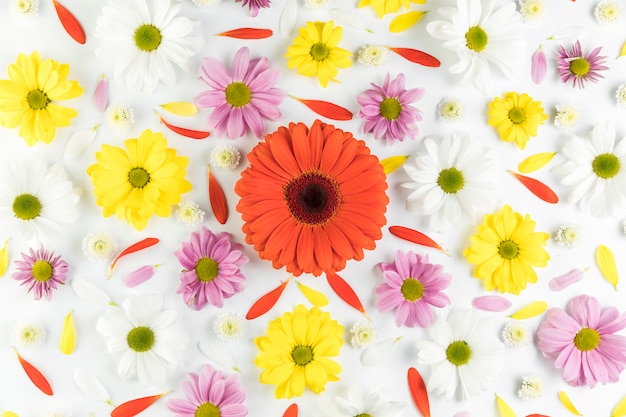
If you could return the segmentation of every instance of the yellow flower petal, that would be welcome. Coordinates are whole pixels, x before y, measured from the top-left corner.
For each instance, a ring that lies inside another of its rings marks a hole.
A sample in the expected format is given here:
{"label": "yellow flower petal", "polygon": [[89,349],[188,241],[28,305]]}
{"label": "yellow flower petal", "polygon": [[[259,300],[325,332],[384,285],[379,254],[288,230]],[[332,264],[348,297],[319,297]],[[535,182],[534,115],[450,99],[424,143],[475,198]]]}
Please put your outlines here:
{"label": "yellow flower petal", "polygon": [[75,329],[72,317],[72,312],[69,312],[65,319],[60,342],[60,348],[61,352],[68,355],[74,352],[75,346]]}
{"label": "yellow flower petal", "polygon": [[538,301],[529,304],[522,308],[518,310],[514,313],[509,316],[510,318],[518,320],[522,320],[534,317],[539,315],[546,311],[548,304],[544,301]]}
{"label": "yellow flower petal", "polygon": [[559,391],[559,399],[564,406],[573,414],[577,415],[578,416],[582,416],[582,415],[576,408],[569,397],[563,390]]}
{"label": "yellow flower petal", "polygon": [[599,245],[596,250],[595,255],[595,259],[598,266],[604,278],[617,290],[617,286],[619,279],[619,277],[614,255],[611,249],[603,245]]}
{"label": "yellow flower petal", "polygon": [[9,240],[7,238],[4,245],[0,251],[0,279],[5,274],[8,268],[9,260],[8,244]]}

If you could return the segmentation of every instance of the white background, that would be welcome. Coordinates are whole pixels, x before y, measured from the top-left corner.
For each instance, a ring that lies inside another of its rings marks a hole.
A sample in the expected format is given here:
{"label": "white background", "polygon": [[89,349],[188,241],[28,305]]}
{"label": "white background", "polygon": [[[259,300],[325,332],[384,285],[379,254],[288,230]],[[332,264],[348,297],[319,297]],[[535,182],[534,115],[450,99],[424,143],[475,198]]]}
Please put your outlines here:
{"label": "white background", "polygon": [[[330,20],[328,9],[341,6],[367,21],[373,34],[345,27],[341,46],[356,54],[360,47],[372,43],[421,49],[441,59],[442,68],[424,68],[391,54],[386,65],[375,69],[355,62],[351,68],[339,71],[338,82],[321,89],[316,79],[304,77],[287,68],[285,53],[295,34],[285,39],[278,34],[278,19],[286,1],[275,0],[254,19],[239,5],[227,0],[212,8],[202,10],[185,0],[183,14],[201,22],[195,34],[205,39],[200,53],[191,60],[197,70],[204,56],[214,56],[229,66],[238,47],[249,45],[253,57],[267,56],[283,75],[277,86],[298,97],[328,100],[352,110],[356,117],[351,121],[333,123],[365,140],[379,158],[417,152],[425,135],[448,135],[455,130],[468,132],[498,154],[499,202],[537,220],[537,230],[552,234],[564,223],[582,224],[584,236],[577,248],[569,249],[548,241],[549,265],[538,270],[539,282],[530,286],[519,296],[505,295],[514,305],[507,313],[480,313],[494,318],[494,331],[499,335],[509,313],[533,301],[544,300],[552,307],[564,308],[568,300],[580,294],[594,295],[606,306],[626,307],[623,296],[602,279],[592,256],[599,243],[610,246],[616,254],[619,271],[625,268],[623,218],[594,219],[566,201],[567,192],[547,167],[531,175],[551,186],[562,199],[556,206],[539,201],[507,172],[528,156],[540,152],[560,150],[568,135],[552,125],[555,104],[579,102],[583,117],[569,132],[585,135],[594,124],[614,121],[619,138],[626,136],[626,110],[615,107],[613,95],[618,85],[625,81],[626,58],[615,60],[626,35],[622,21],[616,25],[601,26],[593,19],[593,1],[551,0],[542,23],[523,26],[526,49],[518,51],[523,61],[517,80],[506,80],[496,72],[493,95],[483,95],[470,86],[459,86],[446,69],[457,60],[426,33],[425,23],[437,18],[436,8],[452,3],[432,0],[425,5],[413,5],[411,10],[431,10],[420,24],[400,34],[389,34],[388,27],[393,15],[378,19],[371,8],[356,9],[357,0],[330,0],[325,8],[316,11],[299,4],[298,27],[312,20]],[[194,141],[165,130],[151,111],[162,102],[189,101],[206,88],[194,74],[179,73],[176,86],[158,86],[153,94],[129,93],[122,83],[110,80],[111,101],[128,103],[135,110],[135,123],[127,136],[115,136],[104,116],[93,108],[91,97],[101,72],[111,78],[113,62],[102,62],[93,53],[102,42],[92,35],[104,1],[63,0],[81,21],[87,33],[87,44],[78,45],[63,31],[50,1],[43,1],[38,16],[28,19],[14,16],[5,0],[0,4],[0,77],[7,78],[6,68],[22,52],[40,51],[40,56],[71,64],[70,79],[78,80],[85,90],[84,96],[63,104],[80,110],[71,127],[59,129],[54,142],[28,148],[14,130],[0,128],[0,157],[7,158],[38,153],[50,162],[61,161],[66,142],[75,131],[103,123],[95,142],[81,158],[64,163],[72,182],[84,190],[79,221],[67,229],[66,238],[50,247],[70,264],[68,282],[76,276],[87,279],[107,292],[119,305],[128,294],[163,293],[166,307],[179,310],[178,326],[189,335],[190,342],[182,357],[182,363],[163,386],[142,386],[137,380],[124,381],[115,373],[119,357],[108,354],[104,339],[93,326],[106,307],[91,305],[77,297],[68,284],[56,291],[51,302],[33,300],[11,277],[13,264],[0,283],[0,411],[12,410],[22,417],[41,416],[50,411],[62,412],[68,417],[109,415],[111,407],[84,396],[71,379],[73,371],[80,367],[94,374],[105,384],[114,403],[173,389],[144,415],[173,415],[164,407],[166,398],[184,398],[179,385],[189,372],[198,372],[208,360],[197,347],[198,340],[214,337],[211,324],[220,312],[236,311],[244,315],[253,302],[289,276],[284,270],[275,270],[247,245],[244,251],[251,261],[242,269],[248,279],[245,291],[228,300],[222,310],[209,306],[198,312],[187,308],[176,291],[180,267],[173,253],[192,231],[172,218],[152,218],[142,233],[116,218],[103,219],[85,169],[95,161],[94,153],[105,143],[121,146],[125,138],[136,137],[146,128],[165,133],[170,146],[191,160],[186,174],[194,189],[182,198],[195,200],[207,213],[204,224],[215,232],[228,231],[239,244],[244,242],[234,185],[247,165],[245,158],[235,171],[214,170],[225,190],[231,214],[226,225],[221,225],[211,216],[206,187],[206,164],[216,143],[231,143],[244,155],[259,141],[251,134],[233,141],[213,135],[205,141]],[[329,295],[328,312],[345,327],[346,342],[337,360],[343,368],[340,382],[329,383],[321,396],[307,391],[301,398],[275,400],[272,386],[260,384],[253,360],[258,352],[252,340],[264,334],[268,322],[306,300],[294,284],[289,286],[275,308],[268,314],[247,324],[241,341],[228,346],[240,368],[250,416],[280,416],[291,402],[298,402],[302,417],[323,417],[320,407],[351,384],[382,388],[390,398],[407,403],[400,416],[417,415],[406,386],[406,370],[413,365],[427,378],[430,370],[416,362],[416,341],[427,335],[422,328],[397,328],[392,314],[376,312],[373,289],[383,278],[374,267],[378,262],[391,262],[397,250],[428,254],[432,262],[443,264],[454,280],[447,292],[454,306],[470,307],[472,298],[488,294],[480,281],[471,277],[472,268],[461,255],[476,227],[464,222],[443,234],[429,232],[427,219],[406,211],[404,204],[408,191],[398,186],[409,179],[401,169],[388,177],[390,202],[387,213],[388,225],[405,225],[428,233],[450,251],[450,256],[397,239],[384,228],[382,241],[359,262],[351,261],[341,275],[354,286],[377,329],[378,340],[404,336],[382,366],[366,368],[359,361],[360,352],[349,345],[349,328],[364,317],[340,301],[323,278],[299,277],[302,282]],[[517,349],[505,348],[502,371],[493,388],[466,402],[431,396],[432,414],[444,417],[466,409],[474,416],[496,417],[494,392],[504,398],[520,416],[536,413],[560,417],[569,414],[557,399],[558,390],[566,390],[584,415],[607,416],[626,392],[623,382],[593,389],[568,387],[550,361],[543,358],[534,344]],[[424,114],[417,140],[389,145],[363,133],[356,96],[375,83],[381,85],[387,72],[393,77],[402,72],[407,75],[407,88],[426,88],[425,96],[415,104]],[[499,140],[495,130],[485,123],[488,102],[508,91],[525,92],[542,101],[550,118],[523,151]],[[556,70],[556,43],[545,39],[556,31],[571,25],[584,25],[583,51],[602,45],[602,55],[608,55],[606,78],[581,90],[560,83]],[[113,233],[121,249],[149,235],[162,239],[160,245],[120,261],[111,280],[106,280],[106,266],[89,262],[81,253],[81,241],[87,233],[103,228]],[[40,321],[49,332],[44,344],[22,354],[48,376],[56,395],[45,397],[26,378],[11,349],[10,331],[22,318]],[[294,120],[311,124],[317,115],[289,97],[281,104],[282,120],[266,123],[267,133]],[[465,119],[454,124],[436,120],[436,106],[443,97],[459,97],[466,105]],[[516,397],[521,377],[528,373],[544,376],[547,386],[543,398],[525,402]],[[272,28],[276,33],[269,39],[248,41],[212,36],[219,32],[245,26]],[[77,350],[67,357],[57,349],[64,319],[71,309],[77,329]],[[548,76],[541,86],[534,85],[530,78],[531,54],[543,42],[548,59]],[[572,269],[590,267],[583,280],[558,294],[547,289],[549,280]],[[131,290],[124,285],[123,277],[141,265],[163,263],[153,279]],[[206,129],[206,110],[189,119],[168,115],[168,120],[190,128]],[[28,250],[29,244],[16,234],[10,241],[11,261]],[[534,333],[541,317],[526,321]],[[0,243],[12,232],[1,229]],[[551,166],[562,161],[558,154]]]}

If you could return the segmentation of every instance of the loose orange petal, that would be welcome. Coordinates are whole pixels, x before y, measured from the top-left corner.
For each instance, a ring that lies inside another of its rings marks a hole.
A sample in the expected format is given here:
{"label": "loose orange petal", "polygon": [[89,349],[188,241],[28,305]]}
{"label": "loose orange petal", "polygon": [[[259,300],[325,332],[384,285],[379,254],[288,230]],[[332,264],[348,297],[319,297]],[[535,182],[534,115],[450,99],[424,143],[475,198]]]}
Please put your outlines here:
{"label": "loose orange petal", "polygon": [[449,253],[444,249],[436,242],[426,235],[420,232],[410,228],[402,226],[390,226],[389,231],[395,236],[408,241],[421,245],[430,247],[435,248],[447,254]]}
{"label": "loose orange petal", "polygon": [[292,403],[286,410],[284,414],[283,413],[283,417],[297,417],[298,415],[298,406],[296,403]]}
{"label": "loose orange petal", "polygon": [[433,56],[422,51],[416,50],[411,48],[391,47],[389,49],[394,52],[406,59],[410,61],[424,66],[431,67],[439,67],[441,64],[439,60]]}
{"label": "loose orange petal", "polygon": [[513,175],[530,191],[538,197],[544,201],[549,203],[554,204],[558,203],[559,199],[555,192],[543,183],[537,180],[514,172],[509,170],[509,172]]}
{"label": "loose orange petal", "polygon": [[167,394],[167,392],[160,394],[144,397],[132,400],[125,402],[114,408],[111,412],[111,417],[132,417],[138,414],[156,402],[158,399]]}
{"label": "loose orange petal", "polygon": [[530,415],[525,416],[528,417],[551,417],[546,415],[540,414],[532,414]]}
{"label": "loose orange petal", "polygon": [[304,104],[316,113],[329,119],[343,121],[352,119],[353,113],[346,109],[342,107],[326,101],[319,100],[303,99],[290,95],[290,97]]}
{"label": "loose orange petal", "polygon": [[249,310],[246,315],[246,320],[251,320],[257,318],[266,313],[274,306],[282,294],[284,290],[287,285],[293,278],[291,275],[286,281],[282,282],[279,286],[267,293],[261,297],[253,304]]}
{"label": "loose orange petal", "polygon": [[328,283],[336,294],[345,302],[349,305],[362,313],[367,317],[367,314],[359,298],[350,285],[341,277],[335,273],[327,273],[326,275]]}
{"label": "loose orange petal", "polygon": [[53,0],[53,3],[58,16],[62,25],[69,35],[77,42],[81,44],[85,44],[86,40],[86,36],[81,24],[71,12],[56,0]]}
{"label": "loose orange petal", "polygon": [[241,28],[219,33],[214,36],[223,36],[241,39],[262,39],[270,37],[273,35],[273,31],[269,29],[251,28],[244,27],[246,28]]}
{"label": "loose orange petal", "polygon": [[413,401],[423,417],[430,417],[430,408],[428,395],[425,383],[422,377],[414,367],[408,368],[408,374],[407,376],[410,393]]}
{"label": "loose orange petal", "polygon": [[152,246],[160,242],[158,238],[149,237],[133,244],[118,254],[113,261],[109,267],[108,277],[110,277],[116,264],[120,258],[127,255],[144,249]]}
{"label": "loose orange petal", "polygon": [[180,135],[193,139],[204,139],[210,136],[210,132],[206,131],[201,131],[184,128],[173,125],[169,123],[159,114],[155,112],[159,118],[161,123],[165,125],[169,129],[174,132]]}
{"label": "loose orange petal", "polygon": [[208,175],[208,190],[211,207],[215,217],[220,224],[225,224],[228,218],[228,206],[224,192],[211,170],[209,165],[207,165]]}
{"label": "loose orange petal", "polygon": [[53,391],[49,383],[42,373],[30,363],[21,357],[21,355],[14,349],[15,352],[21,365],[29,379],[30,379],[37,388],[47,395],[51,396],[53,395]]}

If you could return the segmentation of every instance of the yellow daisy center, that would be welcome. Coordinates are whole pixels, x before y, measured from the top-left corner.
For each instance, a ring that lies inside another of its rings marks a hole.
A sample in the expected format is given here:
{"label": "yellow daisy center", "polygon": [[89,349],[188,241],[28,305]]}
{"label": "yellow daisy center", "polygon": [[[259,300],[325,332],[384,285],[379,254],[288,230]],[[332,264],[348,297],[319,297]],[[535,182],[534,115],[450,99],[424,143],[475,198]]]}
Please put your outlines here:
{"label": "yellow daisy center", "polygon": [[356,417],[373,417],[370,414],[366,413],[362,413],[355,416]]}
{"label": "yellow daisy center", "polygon": [[16,197],[13,203],[12,207],[15,217],[16,217],[22,220],[32,220],[39,216],[41,212],[42,208],[42,204],[38,198],[31,194],[23,194]]}
{"label": "yellow daisy center", "polygon": [[137,28],[134,34],[134,40],[136,45],[138,49],[144,52],[151,52],[157,49],[161,43],[162,39],[162,35],[160,30],[155,26],[151,24],[144,24]]}
{"label": "yellow daisy center", "polygon": [[36,110],[41,110],[46,108],[51,101],[47,95],[47,94],[42,91],[38,89],[34,89],[28,93],[26,98],[29,105],[31,109]]}
{"label": "yellow daisy center", "polygon": [[424,287],[422,283],[418,280],[414,278],[408,278],[404,280],[400,290],[404,298],[409,301],[412,302],[416,301],[422,298],[423,294]]}
{"label": "yellow daisy center", "polygon": [[128,333],[127,338],[127,343],[130,348],[136,352],[145,352],[149,350],[153,347],[155,341],[155,337],[154,333],[150,328],[143,326],[139,326],[134,328]]}
{"label": "yellow daisy center", "polygon": [[380,115],[384,117],[385,119],[390,120],[396,120],[401,112],[403,107],[402,106],[397,98],[385,98],[380,105]]}
{"label": "yellow daisy center", "polygon": [[577,348],[582,351],[589,351],[595,349],[599,345],[600,341],[600,335],[595,329],[587,328],[583,328],[574,336],[574,343]]}
{"label": "yellow daisy center", "polygon": [[195,412],[194,417],[220,417],[221,414],[218,407],[213,404],[209,402],[206,402],[199,405]]}
{"label": "yellow daisy center", "polygon": [[456,366],[464,365],[468,363],[471,357],[471,349],[468,344],[464,341],[455,341],[448,346],[446,350],[446,356],[449,362]]}
{"label": "yellow daisy center", "polygon": [[437,181],[438,184],[445,193],[456,193],[464,187],[464,177],[462,172],[453,167],[442,170],[439,175]]}
{"label": "yellow daisy center", "polygon": [[508,260],[513,259],[517,257],[519,253],[519,247],[517,243],[511,240],[504,240],[499,244],[498,249],[498,254],[503,258]]}
{"label": "yellow daisy center", "polygon": [[525,110],[519,107],[514,107],[509,111],[508,116],[510,120],[513,124],[520,124],[524,122],[526,118],[526,115]]}
{"label": "yellow daisy center", "polygon": [[312,58],[316,61],[320,62],[326,60],[330,54],[330,50],[326,44],[322,42],[319,42],[312,45],[310,50],[310,54]]}
{"label": "yellow daisy center", "polygon": [[213,280],[217,277],[219,269],[218,263],[214,260],[210,258],[206,257],[201,257],[197,262],[194,270],[199,280],[203,282],[209,282]]}
{"label": "yellow daisy center", "polygon": [[488,36],[484,29],[479,26],[474,26],[469,28],[465,35],[466,42],[466,46],[470,49],[476,52],[480,52],[484,50],[488,43]]}
{"label": "yellow daisy center", "polygon": [[233,82],[226,87],[225,92],[225,99],[231,106],[236,107],[242,107],[248,104],[251,100],[251,91],[249,87],[244,83],[240,82]]}
{"label": "yellow daisy center", "polygon": [[593,170],[595,174],[599,177],[606,179],[611,178],[618,174],[621,166],[619,159],[615,155],[608,153],[602,154],[595,157],[592,163]]}
{"label": "yellow daisy center", "polygon": [[589,61],[582,57],[572,60],[570,63],[569,70],[575,75],[579,77],[586,75],[590,69],[590,65]]}
{"label": "yellow daisy center", "polygon": [[53,274],[53,266],[48,262],[44,260],[37,260],[33,265],[32,270],[32,274],[33,278],[39,282],[46,282],[52,278]]}
{"label": "yellow daisy center", "polygon": [[128,174],[128,182],[135,188],[144,188],[150,181],[150,176],[148,172],[144,168],[140,167],[137,167],[130,170]]}
{"label": "yellow daisy center", "polygon": [[312,362],[314,358],[313,349],[309,346],[302,345],[298,345],[293,348],[292,353],[292,358],[296,365],[301,366],[305,366]]}

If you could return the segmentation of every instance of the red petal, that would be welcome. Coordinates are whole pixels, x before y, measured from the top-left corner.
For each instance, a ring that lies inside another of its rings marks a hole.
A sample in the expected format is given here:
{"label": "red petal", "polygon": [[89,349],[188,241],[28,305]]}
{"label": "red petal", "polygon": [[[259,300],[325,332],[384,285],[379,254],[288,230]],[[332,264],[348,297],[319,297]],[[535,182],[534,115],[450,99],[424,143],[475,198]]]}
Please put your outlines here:
{"label": "red petal", "polygon": [[144,249],[159,243],[159,239],[157,238],[148,237],[140,241],[133,244],[118,254],[113,261],[110,266],[108,275],[111,275],[116,264],[119,259],[127,255]]}
{"label": "red petal", "polygon": [[253,304],[249,310],[246,315],[246,320],[251,320],[261,316],[269,311],[276,303],[282,294],[285,288],[290,281],[293,277],[291,276],[290,278],[283,282],[277,287],[261,297]]}
{"label": "red petal", "polygon": [[223,189],[217,181],[209,167],[211,166],[207,166],[208,170],[208,190],[211,207],[213,211],[214,215],[216,219],[221,224],[225,224],[228,218],[228,207],[225,195]]}
{"label": "red petal", "polygon": [[161,116],[157,113],[159,117],[161,123],[163,123],[167,128],[176,133],[189,138],[194,139],[204,139],[210,136],[210,132],[206,131],[201,131],[188,129],[176,126],[169,123]]}
{"label": "red petal", "polygon": [[417,370],[412,366],[408,371],[408,376],[407,374],[409,388],[412,399],[418,409],[423,416],[424,417],[430,417],[430,408],[427,390],[423,379]]}
{"label": "red petal", "polygon": [[53,392],[51,387],[49,383],[42,373],[30,363],[21,357],[17,351],[15,352],[21,365],[29,379],[30,379],[37,388],[47,395],[52,396]]}
{"label": "red petal", "polygon": [[283,417],[297,417],[298,415],[298,406],[295,402],[288,407],[283,415]]}
{"label": "red petal", "polygon": [[289,96],[304,104],[316,113],[329,119],[343,121],[347,120],[351,120],[353,116],[352,112],[342,107],[327,101],[317,100],[303,99],[293,96]]}
{"label": "red petal", "polygon": [[539,181],[535,179],[510,171],[508,171],[512,174],[530,191],[538,197],[544,201],[549,203],[554,204],[558,203],[559,199],[555,192],[546,185]]}
{"label": "red petal", "polygon": [[341,277],[335,273],[327,273],[326,275],[328,283],[336,294],[345,302],[349,305],[362,313],[367,316],[364,308],[359,298],[350,285]]}
{"label": "red petal", "polygon": [[260,39],[267,38],[273,35],[273,31],[269,29],[249,28],[240,28],[216,34],[216,36],[224,36],[241,39]]}
{"label": "red petal", "polygon": [[71,37],[77,42],[81,44],[85,44],[86,40],[86,36],[81,24],[71,12],[56,0],[52,0],[54,5],[58,16],[64,28]]}
{"label": "red petal", "polygon": [[424,66],[431,67],[439,67],[441,64],[439,60],[433,56],[422,51],[417,50],[410,48],[402,48],[390,47],[390,51],[391,50],[406,59],[410,61]]}
{"label": "red petal", "polygon": [[416,230],[401,226],[390,226],[389,229],[390,233],[402,239],[421,245],[430,247],[435,248],[447,254],[447,251],[442,248],[439,244],[426,235]]}
{"label": "red petal", "polygon": [[167,393],[162,393],[156,395],[144,397],[128,401],[114,408],[111,413],[111,417],[132,417],[138,414],[143,411],[150,406],[160,398]]}

